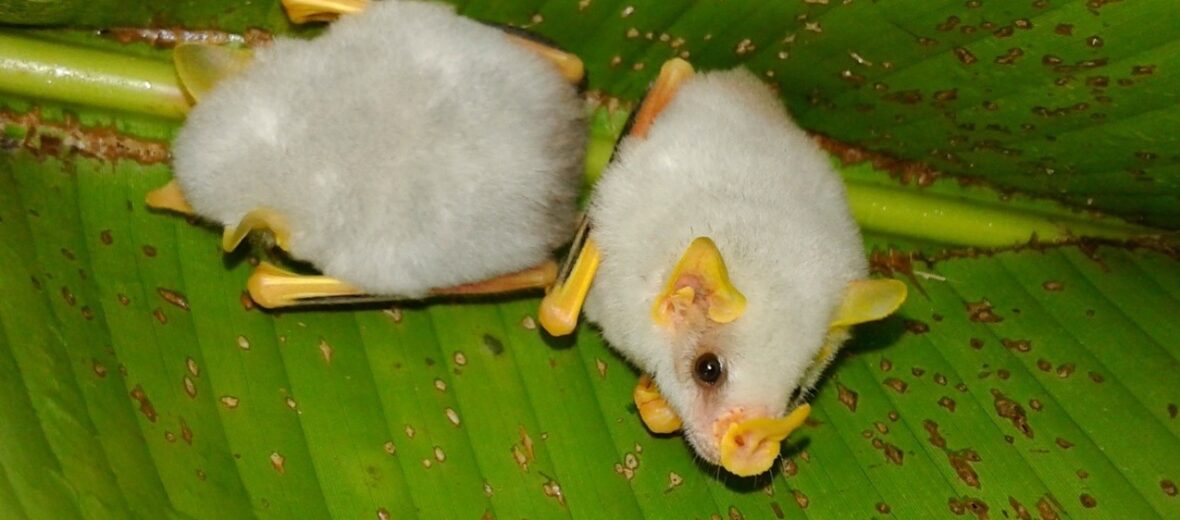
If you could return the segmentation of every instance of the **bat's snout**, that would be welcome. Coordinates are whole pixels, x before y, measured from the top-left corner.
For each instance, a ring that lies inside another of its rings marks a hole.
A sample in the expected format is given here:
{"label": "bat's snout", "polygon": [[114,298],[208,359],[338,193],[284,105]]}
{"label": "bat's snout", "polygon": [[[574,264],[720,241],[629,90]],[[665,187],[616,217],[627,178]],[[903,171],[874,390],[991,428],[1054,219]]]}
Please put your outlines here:
{"label": "bat's snout", "polygon": [[802,404],[785,417],[774,419],[763,416],[744,418],[741,410],[734,410],[724,415],[714,426],[714,433],[720,436],[719,445],[720,465],[728,471],[738,476],[752,476],[760,474],[770,469],[780,452],[781,442],[785,439],[805,421],[810,412],[810,405]]}

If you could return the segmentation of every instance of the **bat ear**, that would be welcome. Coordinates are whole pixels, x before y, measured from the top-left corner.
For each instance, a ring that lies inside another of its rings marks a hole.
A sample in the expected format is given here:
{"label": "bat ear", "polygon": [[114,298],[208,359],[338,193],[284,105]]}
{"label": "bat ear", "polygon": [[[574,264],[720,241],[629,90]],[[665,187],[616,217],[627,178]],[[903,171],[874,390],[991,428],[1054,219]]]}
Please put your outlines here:
{"label": "bat ear", "polygon": [[185,90],[193,100],[199,102],[218,82],[243,70],[252,60],[252,51],[221,46],[190,43],[178,45],[173,52],[173,61],[179,78]]}
{"label": "bat ear", "polygon": [[[653,306],[652,317],[657,324],[665,326],[678,326],[684,322],[705,319],[722,324],[732,322],[743,314],[746,306],[746,299],[731,283],[723,258],[715,243],[709,237],[699,237],[692,242],[680,259]],[[693,311],[699,308],[703,313]]]}
{"label": "bat ear", "polygon": [[905,300],[907,295],[907,286],[900,281],[892,279],[866,279],[851,282],[845,292],[844,297],[834,319],[830,324],[829,328],[846,327],[865,322],[881,319],[896,311]]}

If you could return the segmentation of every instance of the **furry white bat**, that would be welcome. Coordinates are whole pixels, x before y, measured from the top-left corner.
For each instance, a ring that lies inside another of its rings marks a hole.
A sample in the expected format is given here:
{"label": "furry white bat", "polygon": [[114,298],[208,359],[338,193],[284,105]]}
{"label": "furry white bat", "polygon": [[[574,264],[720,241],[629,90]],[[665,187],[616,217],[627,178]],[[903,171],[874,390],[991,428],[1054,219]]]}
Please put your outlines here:
{"label": "furry white bat", "polygon": [[778,98],[748,71],[737,70],[696,75],[685,61],[674,60],[666,64],[638,114],[630,136],[624,138],[596,188],[589,213],[590,234],[568,278],[547,295],[540,312],[542,324],[555,335],[572,331],[583,297],[587,317],[599,325],[608,342],[647,374],[636,388],[635,399],[644,422],[652,431],[666,433],[681,429],[699,456],[742,477],[767,471],[779,454],[781,441],[803,422],[810,408],[791,394],[806,396],[856,323],[882,318],[896,309],[906,297],[906,285],[893,280],[867,280],[867,264],[858,229],[848,210],[843,184],[815,143],[789,119]]}
{"label": "furry white bat", "polygon": [[[205,81],[209,64],[227,60],[223,50],[178,48],[178,68],[199,101],[172,145],[176,184],[151,194],[149,205],[190,211],[227,227],[222,245],[231,250],[252,230],[269,228],[280,247],[328,275],[303,278],[267,265],[255,272],[250,291],[263,306],[280,306],[316,298],[357,295],[361,292],[415,298],[443,292],[494,292],[514,287],[483,281],[524,271],[526,285],[542,285],[556,270],[550,256],[573,232],[585,136],[582,104],[575,87],[583,72],[578,59],[457,15],[449,7],[416,1],[386,0],[340,20],[314,40],[277,39],[271,47],[260,50],[232,76]],[[217,81],[207,92],[200,86]]]}

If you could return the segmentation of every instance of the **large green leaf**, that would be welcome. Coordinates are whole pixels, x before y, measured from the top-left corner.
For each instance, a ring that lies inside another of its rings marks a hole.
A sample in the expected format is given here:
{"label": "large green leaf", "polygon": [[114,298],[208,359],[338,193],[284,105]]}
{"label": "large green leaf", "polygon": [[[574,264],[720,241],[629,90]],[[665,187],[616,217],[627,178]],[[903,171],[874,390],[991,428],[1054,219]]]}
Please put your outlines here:
{"label": "large green leaf", "polygon": [[[769,479],[738,480],[697,465],[681,438],[648,435],[629,401],[636,374],[586,326],[571,340],[552,340],[535,329],[535,298],[267,314],[242,295],[250,258],[221,255],[215,231],[143,208],[143,194],[168,179],[164,145],[177,126],[166,51],[69,32],[12,30],[0,36],[3,137],[0,167],[0,511],[4,517],[479,517],[786,517],[1078,516],[1139,518],[1180,516],[1178,414],[1180,272],[1165,243],[1004,247],[1005,251],[959,249],[966,245],[1004,246],[1078,233],[1120,238],[1143,230],[1047,202],[942,180],[918,190],[864,164],[842,170],[879,269],[906,278],[915,291],[899,316],[861,329],[814,400],[814,421],[789,441],[784,462]],[[1166,164],[1164,123],[1171,104],[1167,66],[1122,88],[1113,74],[1108,89],[1125,96],[1098,126],[1066,116],[1047,119],[1014,144],[1025,153],[997,153],[976,136],[948,144],[948,132],[986,135],[988,123],[1018,129],[1028,116],[1020,107],[1045,95],[1097,95],[1046,80],[1039,53],[1084,59],[1045,47],[1101,29],[1105,45],[1111,64],[1151,62],[1172,40],[1164,2],[1007,4],[826,2],[638,5],[596,2],[463,2],[469,16],[533,27],[586,57],[594,88],[634,100],[663,58],[685,50],[706,69],[746,61],[757,71],[771,70],[803,123],[828,134],[904,157],[930,159],[929,148],[952,149],[977,167],[953,169],[1032,193],[1057,195],[1171,226],[1177,213],[1175,177],[1163,166],[1139,203],[1124,195],[1147,185],[1122,170],[1144,150]],[[204,28],[288,30],[276,6],[250,3],[229,14],[212,2],[112,9],[102,0],[28,21],[96,25],[148,23],[149,18]],[[592,162],[600,165],[627,114],[599,109],[595,114]],[[62,74],[54,84],[12,73],[22,63],[57,63],[56,71],[103,71],[103,76]],[[1020,46],[1028,51],[1009,68],[985,59],[961,66],[955,47],[981,57]],[[1024,175],[1030,153],[1057,166],[1053,177]],[[107,83],[100,93],[87,76],[151,80]],[[919,88],[923,102],[909,105],[896,93]],[[954,88],[957,98],[932,104],[932,92]],[[1025,17],[1033,29],[992,33]],[[0,13],[12,22],[16,3],[0,1]],[[960,18],[955,31],[937,31],[952,13]],[[1073,37],[1057,36],[1056,24],[1073,24]],[[844,68],[866,77],[861,83],[840,78]],[[910,250],[938,261],[908,263]],[[1131,30],[1140,18],[1152,34]],[[997,99],[1001,109],[976,108]],[[875,65],[858,65],[850,51]]]}

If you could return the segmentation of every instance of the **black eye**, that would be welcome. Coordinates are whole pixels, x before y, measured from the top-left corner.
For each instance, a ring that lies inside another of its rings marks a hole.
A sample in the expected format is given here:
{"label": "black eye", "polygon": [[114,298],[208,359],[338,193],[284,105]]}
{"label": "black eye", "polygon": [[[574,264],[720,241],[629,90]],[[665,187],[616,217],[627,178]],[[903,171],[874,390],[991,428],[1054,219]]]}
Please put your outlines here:
{"label": "black eye", "polygon": [[712,385],[719,381],[723,374],[723,369],[722,364],[716,355],[710,353],[706,353],[699,356],[696,360],[694,366],[694,377],[702,383]]}

